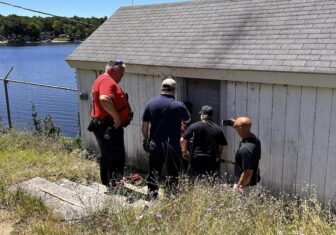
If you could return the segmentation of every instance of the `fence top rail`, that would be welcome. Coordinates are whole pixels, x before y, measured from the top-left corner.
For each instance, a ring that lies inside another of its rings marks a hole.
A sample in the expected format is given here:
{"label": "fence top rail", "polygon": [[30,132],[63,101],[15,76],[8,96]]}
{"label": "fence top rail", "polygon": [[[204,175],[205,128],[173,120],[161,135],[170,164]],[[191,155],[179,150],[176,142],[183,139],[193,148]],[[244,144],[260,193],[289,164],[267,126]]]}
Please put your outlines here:
{"label": "fence top rail", "polygon": [[1,78],[0,79],[1,80],[5,82],[9,82],[25,84],[38,86],[52,88],[64,90],[75,91],[77,91],[77,89],[65,87],[49,85],[45,84],[30,82],[18,80],[5,79]]}

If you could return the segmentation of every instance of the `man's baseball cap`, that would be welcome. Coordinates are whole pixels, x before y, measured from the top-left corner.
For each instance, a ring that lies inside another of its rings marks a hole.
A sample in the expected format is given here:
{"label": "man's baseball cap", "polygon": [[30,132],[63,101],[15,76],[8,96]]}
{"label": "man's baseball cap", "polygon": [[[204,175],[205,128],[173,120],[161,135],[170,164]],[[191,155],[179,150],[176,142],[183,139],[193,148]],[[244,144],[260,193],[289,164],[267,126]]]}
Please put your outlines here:
{"label": "man's baseball cap", "polygon": [[205,114],[211,116],[213,115],[213,108],[211,106],[207,105],[206,105],[202,107],[200,112],[198,113],[201,114]]}
{"label": "man's baseball cap", "polygon": [[161,86],[161,90],[170,91],[176,88],[176,81],[174,79],[170,78],[165,78],[167,79],[164,79]]}

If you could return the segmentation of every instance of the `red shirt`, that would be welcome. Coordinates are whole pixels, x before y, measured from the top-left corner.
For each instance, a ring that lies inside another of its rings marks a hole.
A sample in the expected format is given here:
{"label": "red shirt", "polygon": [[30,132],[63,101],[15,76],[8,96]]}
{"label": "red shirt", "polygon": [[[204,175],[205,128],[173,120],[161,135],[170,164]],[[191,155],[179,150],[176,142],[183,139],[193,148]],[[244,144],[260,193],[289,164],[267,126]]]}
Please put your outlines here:
{"label": "red shirt", "polygon": [[110,97],[113,102],[114,106],[120,117],[121,123],[123,124],[127,123],[128,119],[129,111],[130,111],[128,102],[126,94],[122,90],[111,76],[107,74],[101,74],[95,81],[92,87],[92,104],[91,117],[97,118],[101,121],[107,117],[108,117],[112,120],[113,119],[108,113],[102,106],[99,99],[100,95],[106,95]]}

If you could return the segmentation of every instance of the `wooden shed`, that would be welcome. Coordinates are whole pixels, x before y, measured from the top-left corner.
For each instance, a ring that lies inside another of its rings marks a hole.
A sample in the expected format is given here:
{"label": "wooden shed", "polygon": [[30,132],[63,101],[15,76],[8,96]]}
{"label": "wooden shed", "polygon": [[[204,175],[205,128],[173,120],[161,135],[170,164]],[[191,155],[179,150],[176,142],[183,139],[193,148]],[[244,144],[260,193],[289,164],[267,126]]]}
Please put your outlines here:
{"label": "wooden shed", "polygon": [[[262,184],[274,191],[301,192],[307,185],[315,185],[317,194],[321,201],[327,203],[335,198],[336,190],[336,94],[336,4],[334,0],[200,0],[178,3],[123,7],[116,12],[67,58],[69,65],[76,69],[79,93],[89,94],[91,85],[96,77],[103,72],[106,62],[111,59],[123,59],[127,65],[127,71],[121,85],[129,94],[132,107],[135,112],[134,120],[126,130],[125,140],[127,148],[128,163],[143,168],[147,168],[147,155],[142,151],[141,122],[141,115],[147,100],[159,94],[161,81],[167,75],[175,76],[178,84],[177,99],[193,103],[193,117],[196,122],[200,106],[208,104],[215,108],[215,121],[238,116],[250,116],[253,121],[252,131],[260,138],[262,145],[261,170]],[[82,138],[86,147],[91,148],[95,146],[94,137],[86,130],[89,120],[90,99],[81,94],[80,105],[80,117]],[[231,128],[223,127],[229,143],[228,159],[233,159],[240,139]],[[223,166],[223,172],[233,173],[230,166]]]}

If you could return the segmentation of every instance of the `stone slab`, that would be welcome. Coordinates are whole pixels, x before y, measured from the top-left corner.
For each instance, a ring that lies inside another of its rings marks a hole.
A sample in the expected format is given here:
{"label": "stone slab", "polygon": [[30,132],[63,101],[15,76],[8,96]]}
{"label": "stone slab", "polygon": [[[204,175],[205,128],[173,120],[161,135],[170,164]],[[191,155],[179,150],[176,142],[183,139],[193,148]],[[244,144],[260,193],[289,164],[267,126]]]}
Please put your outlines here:
{"label": "stone slab", "polygon": [[36,177],[32,179],[10,187],[9,190],[13,191],[16,190],[21,190],[34,196],[39,198],[44,202],[46,206],[50,208],[66,220],[73,220],[80,219],[88,215],[88,214],[104,207],[110,208],[111,210],[118,211],[124,208],[135,208],[143,210],[149,208],[152,204],[152,203],[142,199],[147,191],[146,187],[138,187],[127,183],[124,188],[120,189],[126,194],[122,195],[113,192],[109,193],[105,186],[96,182],[88,186],[76,183],[66,179],[63,179],[55,183],[49,181],[40,177]]}
{"label": "stone slab", "polygon": [[86,215],[89,208],[80,200],[75,192],[61,186],[39,177],[36,177],[32,179],[18,184],[9,188],[9,190],[21,190],[39,198],[44,202],[47,207],[51,208],[58,214],[66,220],[80,219]]}
{"label": "stone slab", "polygon": [[123,196],[117,195],[108,195],[107,192],[106,188],[104,185],[100,185],[96,182],[96,187],[92,187],[76,183],[66,179],[63,179],[58,182],[59,185],[69,189],[77,193],[79,199],[82,201],[92,209],[95,210],[99,208],[101,208],[107,203],[113,201],[113,203],[117,203],[124,206],[127,201],[127,198]]}

